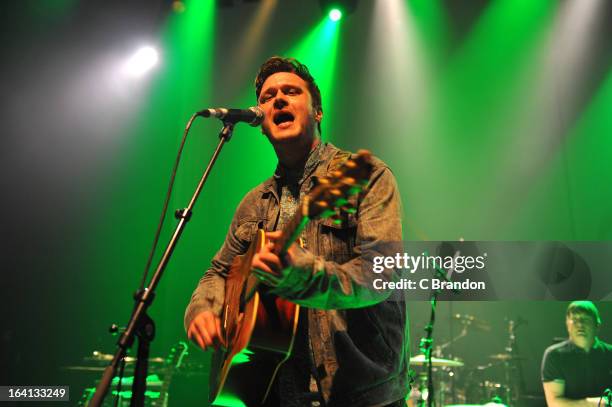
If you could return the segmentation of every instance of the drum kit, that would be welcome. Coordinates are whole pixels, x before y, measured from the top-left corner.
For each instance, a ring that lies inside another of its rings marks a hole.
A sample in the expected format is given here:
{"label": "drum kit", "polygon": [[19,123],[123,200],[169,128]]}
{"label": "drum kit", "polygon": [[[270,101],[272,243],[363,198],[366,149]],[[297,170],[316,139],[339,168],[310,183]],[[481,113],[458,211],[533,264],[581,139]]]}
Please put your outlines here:
{"label": "drum kit", "polygon": [[[512,380],[502,382],[494,380],[485,373],[498,365],[508,366],[520,359],[511,353],[490,354],[491,362],[485,366],[478,366],[472,373],[468,372],[464,362],[458,358],[447,359],[438,355],[431,358],[431,364],[434,371],[435,394],[434,399],[434,406],[457,407],[470,407],[474,406],[503,407],[513,406]],[[149,359],[149,374],[147,378],[147,390],[145,394],[145,407],[164,407],[168,405],[168,395],[172,377],[190,375],[208,370],[207,366],[199,361],[187,357],[186,344],[180,343],[173,347],[167,358],[157,357]],[[115,406],[126,407],[130,406],[133,368],[136,360],[131,357],[126,357],[123,378],[115,377],[111,387],[113,396],[105,399],[104,406]],[[427,407],[427,378],[426,369],[429,362],[423,353],[410,358],[411,369],[420,369],[410,397],[406,404],[411,407]],[[79,365],[64,366],[65,370],[83,373],[101,374],[113,355],[95,351],[84,358]],[[94,382],[93,386],[85,388],[78,403],[79,406],[88,406],[96,387]],[[457,380],[462,374],[472,378],[466,381]],[[438,354],[441,347],[437,347]]]}
{"label": "drum kit", "polygon": [[[509,407],[516,406],[523,386],[520,373],[520,362],[523,358],[518,355],[516,344],[515,329],[517,325],[515,321],[508,320],[508,346],[504,347],[504,352],[489,355],[487,364],[470,369],[466,367],[462,359],[457,357],[444,357],[443,350],[457,340],[467,335],[467,327],[472,326],[477,326],[481,329],[490,330],[490,326],[487,322],[468,315],[455,315],[454,318],[460,319],[463,326],[462,332],[447,343],[437,346],[431,357],[432,374],[431,378],[435,385],[432,397],[432,405],[440,407],[469,407],[476,406],[499,407]],[[417,372],[410,397],[407,401],[407,407],[425,407],[429,405],[428,382],[428,370],[429,362],[425,354],[419,354],[410,358],[411,368]]]}
{"label": "drum kit", "polygon": [[[463,327],[462,331],[448,342],[435,347],[431,357],[433,391],[432,404],[437,407],[473,407],[477,406],[498,407],[515,407],[523,389],[519,363],[523,358],[518,355],[514,333],[517,323],[512,320],[508,321],[508,343],[502,352],[489,355],[487,364],[470,368],[466,367],[464,361],[460,358],[443,354],[450,345],[468,334],[468,327],[475,327],[486,331],[491,329],[487,322],[468,315],[454,315],[461,323]],[[187,344],[183,342],[174,345],[166,358],[156,357],[149,359],[149,375],[147,379],[147,390],[145,394],[145,406],[156,407],[167,406],[170,383],[173,376],[177,376],[183,379],[208,371],[208,363],[187,356]],[[410,407],[427,407],[429,402],[428,385],[428,375],[429,361],[425,354],[418,354],[410,358],[411,369],[417,372],[410,397],[405,403]],[[131,390],[135,358],[127,356],[125,361],[123,378],[115,377],[111,388],[113,396],[105,399],[104,406],[130,406]],[[64,366],[64,370],[76,372],[80,374],[87,372],[93,373],[95,377],[100,375],[114,355],[95,351],[83,359],[78,365]],[[87,406],[92,397],[96,387],[96,383],[84,390],[78,405]],[[198,377],[198,383],[203,381]]]}
{"label": "drum kit", "polygon": [[[188,348],[185,342],[181,341],[172,346],[167,358],[157,357],[148,359],[148,375],[146,379],[145,407],[167,407],[172,379],[177,377],[183,379],[199,375],[207,370],[207,366],[196,358],[188,357]],[[108,394],[102,405],[109,407],[114,406],[127,407],[131,405],[131,392],[133,381],[133,373],[136,359],[129,356],[124,358],[124,367],[122,377],[114,377]],[[85,357],[76,365],[64,366],[63,370],[80,374],[93,373],[92,377],[99,377],[115,355],[95,351]],[[93,382],[93,386],[84,388],[77,405],[85,407],[89,405],[97,386],[97,382]],[[197,377],[197,383],[205,382],[201,377]],[[180,403],[174,403],[174,405],[182,405]]]}

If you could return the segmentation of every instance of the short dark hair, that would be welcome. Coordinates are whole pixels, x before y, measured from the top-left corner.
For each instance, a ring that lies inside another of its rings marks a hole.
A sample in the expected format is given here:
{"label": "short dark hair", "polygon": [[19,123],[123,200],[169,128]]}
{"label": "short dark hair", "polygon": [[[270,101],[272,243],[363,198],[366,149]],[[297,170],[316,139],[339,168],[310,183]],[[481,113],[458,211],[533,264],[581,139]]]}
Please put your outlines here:
{"label": "short dark hair", "polygon": [[[262,64],[255,79],[255,88],[256,98],[258,101],[264,83],[269,76],[279,72],[287,72],[295,74],[306,82],[312,98],[312,106],[316,112],[322,112],[322,103],[320,90],[309,70],[307,66],[301,63],[296,58],[286,58],[278,56],[271,57]],[[319,121],[318,126],[319,133],[321,133],[321,125]]]}
{"label": "short dark hair", "polygon": [[601,320],[598,309],[596,307],[591,301],[573,301],[568,307],[566,313],[566,317],[576,313],[583,313],[588,315],[593,318],[597,325],[600,325],[602,321]]}

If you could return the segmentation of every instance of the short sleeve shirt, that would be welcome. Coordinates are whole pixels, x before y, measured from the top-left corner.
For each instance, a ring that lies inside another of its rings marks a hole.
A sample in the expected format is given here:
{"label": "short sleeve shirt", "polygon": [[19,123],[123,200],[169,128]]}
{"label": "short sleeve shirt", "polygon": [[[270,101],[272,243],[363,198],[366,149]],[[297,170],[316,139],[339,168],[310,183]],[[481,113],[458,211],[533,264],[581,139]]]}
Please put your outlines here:
{"label": "short sleeve shirt", "polygon": [[551,346],[545,350],[542,362],[541,372],[542,382],[563,381],[565,385],[564,397],[571,399],[582,399],[586,397],[598,397],[602,395],[606,388],[612,386],[612,346],[597,339],[592,349],[588,353],[568,340]]}

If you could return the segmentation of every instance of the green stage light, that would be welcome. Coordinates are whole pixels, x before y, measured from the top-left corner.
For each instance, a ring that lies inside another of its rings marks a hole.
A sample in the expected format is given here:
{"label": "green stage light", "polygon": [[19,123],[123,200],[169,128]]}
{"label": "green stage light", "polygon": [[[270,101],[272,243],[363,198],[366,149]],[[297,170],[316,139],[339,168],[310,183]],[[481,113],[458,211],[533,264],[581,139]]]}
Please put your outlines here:
{"label": "green stage light", "polygon": [[357,6],[357,0],[319,0],[319,2],[323,15],[327,15],[331,21],[337,22],[344,17],[349,15],[354,12]]}
{"label": "green stage light", "polygon": [[333,9],[329,11],[329,18],[333,21],[337,21],[341,19],[342,17],[342,12],[340,9],[336,8]]}

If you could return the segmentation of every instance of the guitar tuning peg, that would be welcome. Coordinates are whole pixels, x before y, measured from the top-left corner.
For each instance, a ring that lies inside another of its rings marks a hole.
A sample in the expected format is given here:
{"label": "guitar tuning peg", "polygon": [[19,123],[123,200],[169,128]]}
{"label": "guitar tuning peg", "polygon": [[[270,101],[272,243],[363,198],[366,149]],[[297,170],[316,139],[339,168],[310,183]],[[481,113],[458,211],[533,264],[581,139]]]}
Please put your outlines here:
{"label": "guitar tuning peg", "polygon": [[335,212],[330,207],[329,203],[323,200],[319,200],[314,203],[314,205],[318,208],[314,209],[313,208],[314,213],[319,213],[319,216],[326,217],[331,215],[333,216]]}
{"label": "guitar tuning peg", "polygon": [[357,212],[357,210],[354,206],[350,204],[346,204],[346,205],[341,206],[340,210],[348,214],[353,214]]}
{"label": "guitar tuning peg", "polygon": [[341,225],[343,221],[342,217],[339,213],[335,213],[331,218],[334,224],[339,225]]}
{"label": "guitar tuning peg", "polygon": [[356,184],[356,179],[353,177],[345,177],[342,179],[342,183],[345,185],[347,185],[351,186]]}
{"label": "guitar tuning peg", "polygon": [[334,204],[336,207],[340,207],[344,206],[348,204],[348,200],[346,198],[342,197],[341,197],[337,199]]}
{"label": "guitar tuning peg", "polygon": [[360,184],[358,184],[350,187],[348,194],[351,195],[355,195],[360,193],[364,188],[364,186]]}

